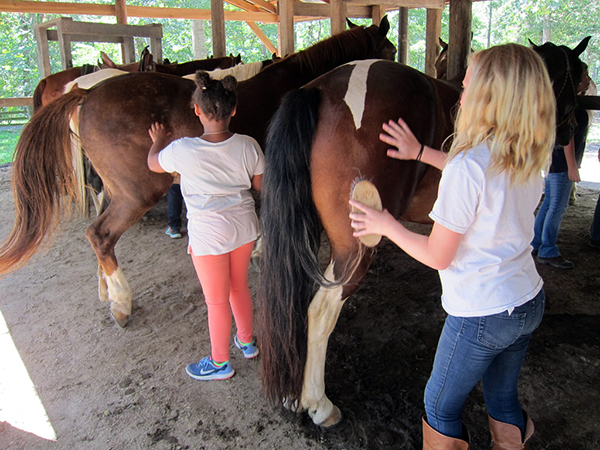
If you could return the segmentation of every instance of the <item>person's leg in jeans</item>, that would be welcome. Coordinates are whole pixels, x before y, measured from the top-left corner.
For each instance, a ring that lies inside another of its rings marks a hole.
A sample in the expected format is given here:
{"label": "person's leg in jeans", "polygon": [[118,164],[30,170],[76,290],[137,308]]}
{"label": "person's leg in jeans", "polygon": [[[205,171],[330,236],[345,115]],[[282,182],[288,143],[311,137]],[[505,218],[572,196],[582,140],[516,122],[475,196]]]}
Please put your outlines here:
{"label": "person's leg in jeans", "polygon": [[168,206],[167,204],[168,226],[175,232],[180,232],[182,225],[182,221],[181,217],[183,205],[183,198],[181,193],[180,184],[176,183],[173,183],[170,188],[167,194],[167,198]]}
{"label": "person's leg in jeans", "polygon": [[545,294],[543,289],[535,298],[524,305],[515,309],[512,314],[525,314],[526,318],[521,335],[517,340],[497,356],[483,376],[482,386],[485,400],[489,415],[495,420],[517,426],[523,435],[525,431],[525,424],[518,396],[518,380],[520,372],[531,335],[541,322],[544,313],[545,303]]}
{"label": "person's leg in jeans", "polygon": [[[463,438],[461,416],[465,401],[476,384],[485,376],[488,384],[488,395],[496,400],[497,384],[502,384],[502,389],[516,393],[507,397],[506,404],[501,408],[511,411],[521,410],[516,394],[518,375],[520,371],[530,334],[539,322],[536,314],[527,311],[532,309],[531,301],[515,310],[509,316],[507,312],[485,317],[464,318],[448,316],[446,320],[438,346],[431,375],[426,387],[424,399],[428,424],[443,435],[459,439]],[[492,368],[496,363],[496,358],[510,348],[511,357],[497,359],[503,363],[501,370]],[[500,376],[500,371],[503,380],[495,382],[494,376]],[[502,415],[498,420],[505,420],[508,415]],[[535,325],[532,330],[530,323]]]}
{"label": "person's leg in jeans", "polygon": [[568,201],[573,182],[569,180],[567,171],[559,173],[550,173],[546,175],[545,190],[545,199],[536,218],[534,229],[535,235],[532,245],[538,252],[538,256],[542,258],[553,258],[561,255],[560,251],[557,245],[557,239],[559,230],[568,205]]}
{"label": "person's leg in jeans", "polygon": [[595,209],[593,219],[590,230],[590,244],[596,248],[600,249],[600,195],[599,195]]}

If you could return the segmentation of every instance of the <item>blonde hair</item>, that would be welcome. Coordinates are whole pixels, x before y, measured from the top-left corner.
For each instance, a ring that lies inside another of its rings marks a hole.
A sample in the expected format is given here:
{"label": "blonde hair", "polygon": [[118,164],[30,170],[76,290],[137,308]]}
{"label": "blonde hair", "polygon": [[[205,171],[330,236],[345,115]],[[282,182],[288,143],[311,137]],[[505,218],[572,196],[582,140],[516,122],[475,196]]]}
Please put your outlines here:
{"label": "blonde hair", "polygon": [[539,176],[541,171],[548,167],[555,138],[556,108],[552,85],[543,61],[532,49],[518,44],[505,44],[474,53],[470,59],[470,79],[464,92],[456,123],[454,138],[449,154],[449,159],[480,144],[487,143],[491,153],[490,171],[497,173],[507,172],[511,182],[521,184]]}

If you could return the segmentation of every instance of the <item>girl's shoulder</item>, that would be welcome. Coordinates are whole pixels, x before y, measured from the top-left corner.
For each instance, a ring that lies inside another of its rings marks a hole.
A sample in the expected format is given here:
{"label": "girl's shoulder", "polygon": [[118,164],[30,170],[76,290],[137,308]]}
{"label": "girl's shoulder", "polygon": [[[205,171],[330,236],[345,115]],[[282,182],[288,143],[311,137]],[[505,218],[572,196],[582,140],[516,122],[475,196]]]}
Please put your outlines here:
{"label": "girl's shoulder", "polygon": [[487,143],[483,143],[462,152],[453,157],[448,163],[447,166],[451,166],[469,168],[479,167],[485,169],[489,165],[491,157],[490,150]]}
{"label": "girl's shoulder", "polygon": [[257,143],[256,139],[249,135],[234,133],[233,137],[238,140],[247,143],[258,146],[258,141]]}

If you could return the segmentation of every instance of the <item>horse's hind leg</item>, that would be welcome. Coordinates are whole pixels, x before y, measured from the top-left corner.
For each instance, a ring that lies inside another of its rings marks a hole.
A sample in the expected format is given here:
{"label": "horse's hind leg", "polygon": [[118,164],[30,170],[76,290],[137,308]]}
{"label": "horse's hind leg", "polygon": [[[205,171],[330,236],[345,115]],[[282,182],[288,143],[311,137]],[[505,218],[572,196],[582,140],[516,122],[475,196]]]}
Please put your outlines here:
{"label": "horse's hind leg", "polygon": [[[371,258],[367,256],[361,262],[354,274],[349,284],[332,288],[320,288],[311,301],[308,313],[308,346],[301,400],[301,408],[306,409],[315,424],[325,427],[333,426],[341,420],[341,411],[328,398],[325,393],[325,365],[328,340],[336,324],[345,301],[351,293],[355,291],[369,266]],[[330,280],[334,280],[334,264],[331,261],[324,275]]]}
{"label": "horse's hind leg", "polygon": [[149,208],[139,205],[125,204],[117,198],[113,198],[109,206],[87,230],[86,235],[92,246],[99,262],[98,277],[98,290],[99,298],[110,302],[110,310],[113,318],[119,326],[124,327],[127,323],[132,311],[132,295],[131,290],[122,270],[119,266],[114,250],[117,241],[123,233],[140,219]]}

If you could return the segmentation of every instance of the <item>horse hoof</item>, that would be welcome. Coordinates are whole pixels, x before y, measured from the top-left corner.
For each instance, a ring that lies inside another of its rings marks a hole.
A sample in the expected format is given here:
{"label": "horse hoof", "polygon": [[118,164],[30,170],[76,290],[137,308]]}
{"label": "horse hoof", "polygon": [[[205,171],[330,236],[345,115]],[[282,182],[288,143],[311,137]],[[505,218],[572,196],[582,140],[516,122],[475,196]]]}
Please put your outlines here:
{"label": "horse hoof", "polygon": [[129,320],[129,315],[116,311],[110,311],[111,315],[111,316],[114,321],[119,327],[124,328],[127,324]]}
{"label": "horse hoof", "polygon": [[341,421],[342,417],[342,415],[340,410],[337,406],[333,405],[332,411],[328,417],[320,423],[316,424],[317,425],[326,428],[333,426],[337,424]]}

